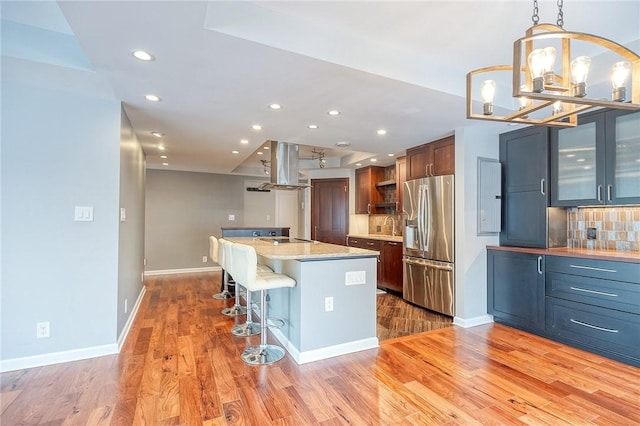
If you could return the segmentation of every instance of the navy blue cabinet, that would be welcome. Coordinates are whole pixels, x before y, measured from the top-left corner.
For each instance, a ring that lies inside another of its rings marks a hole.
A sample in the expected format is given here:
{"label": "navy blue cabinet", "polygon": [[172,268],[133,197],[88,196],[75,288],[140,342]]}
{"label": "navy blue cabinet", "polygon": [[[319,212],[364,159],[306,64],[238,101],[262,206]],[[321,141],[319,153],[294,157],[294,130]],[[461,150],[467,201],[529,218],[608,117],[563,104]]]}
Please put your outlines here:
{"label": "navy blue cabinet", "polygon": [[547,247],[547,209],[549,205],[548,178],[548,160],[549,156],[548,139],[548,128],[532,126],[527,128],[506,133],[500,135],[499,144],[499,154],[500,162],[503,168],[502,200],[502,230],[500,234],[500,245],[532,247]]}
{"label": "navy blue cabinet", "polygon": [[488,289],[488,313],[493,315],[495,321],[539,334],[545,331],[545,305],[544,256],[509,251],[487,250],[488,260],[487,277]]}
{"label": "navy blue cabinet", "polygon": [[556,340],[635,365],[640,367],[640,264],[627,262],[605,261],[567,257],[547,256],[546,283],[546,335]]}
{"label": "navy blue cabinet", "polygon": [[611,205],[634,204],[640,203],[640,164],[636,161],[640,156],[640,112],[612,110],[601,110],[581,115],[578,126],[573,128],[551,129],[551,206]]}

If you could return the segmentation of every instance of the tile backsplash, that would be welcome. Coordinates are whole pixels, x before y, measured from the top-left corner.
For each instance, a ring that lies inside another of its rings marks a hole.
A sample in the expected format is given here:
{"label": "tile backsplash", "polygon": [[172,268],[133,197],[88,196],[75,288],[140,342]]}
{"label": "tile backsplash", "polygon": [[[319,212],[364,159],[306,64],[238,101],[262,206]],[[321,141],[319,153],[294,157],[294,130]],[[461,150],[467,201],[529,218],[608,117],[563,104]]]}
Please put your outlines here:
{"label": "tile backsplash", "polygon": [[396,235],[398,236],[402,235],[402,215],[396,214],[392,214],[388,215],[369,215],[369,234],[373,234],[392,235],[393,229],[393,224],[392,220],[396,220]]}
{"label": "tile backsplash", "polygon": [[[610,250],[640,251],[640,207],[599,207],[597,208],[571,208],[567,210],[568,225],[567,230],[567,246],[577,248],[603,249]],[[596,228],[596,239],[587,239],[588,228]]]}

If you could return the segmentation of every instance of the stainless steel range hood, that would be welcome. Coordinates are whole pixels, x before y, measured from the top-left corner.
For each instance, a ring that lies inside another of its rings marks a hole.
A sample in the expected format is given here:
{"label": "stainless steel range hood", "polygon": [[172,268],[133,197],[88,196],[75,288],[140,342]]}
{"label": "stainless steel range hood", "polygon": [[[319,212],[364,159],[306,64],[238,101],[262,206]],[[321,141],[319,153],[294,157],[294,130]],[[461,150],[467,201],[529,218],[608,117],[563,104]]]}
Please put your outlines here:
{"label": "stainless steel range hood", "polygon": [[297,144],[274,141],[270,141],[271,160],[270,163],[271,168],[270,172],[271,182],[260,185],[259,189],[290,190],[297,190],[307,188],[311,186],[299,184],[298,178],[299,168],[298,164],[299,160],[299,147]]}

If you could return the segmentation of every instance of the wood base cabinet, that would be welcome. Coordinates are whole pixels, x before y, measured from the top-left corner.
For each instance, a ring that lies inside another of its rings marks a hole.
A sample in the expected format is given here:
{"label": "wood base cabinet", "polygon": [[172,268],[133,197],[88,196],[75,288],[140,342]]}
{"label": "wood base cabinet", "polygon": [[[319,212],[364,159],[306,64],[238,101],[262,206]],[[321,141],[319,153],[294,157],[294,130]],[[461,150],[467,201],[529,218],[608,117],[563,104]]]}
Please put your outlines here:
{"label": "wood base cabinet", "polygon": [[403,272],[402,255],[402,243],[398,242],[363,238],[357,237],[348,237],[347,245],[351,247],[355,247],[379,251],[377,274],[377,286],[383,288],[402,293],[403,288],[402,277]]}

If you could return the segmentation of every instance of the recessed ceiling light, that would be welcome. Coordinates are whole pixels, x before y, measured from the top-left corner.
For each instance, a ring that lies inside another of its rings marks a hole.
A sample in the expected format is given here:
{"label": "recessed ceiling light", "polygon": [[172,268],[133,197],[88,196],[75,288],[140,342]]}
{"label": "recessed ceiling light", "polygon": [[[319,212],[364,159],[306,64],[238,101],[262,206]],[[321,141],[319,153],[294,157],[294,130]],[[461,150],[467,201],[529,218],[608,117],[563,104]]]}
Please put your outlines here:
{"label": "recessed ceiling light", "polygon": [[161,159],[165,159],[168,157],[165,155],[161,155],[160,157]]}
{"label": "recessed ceiling light", "polygon": [[271,148],[267,145],[266,145],[262,148],[265,150],[269,150]]}
{"label": "recessed ceiling light", "polygon": [[263,155],[263,152],[262,151],[258,151],[257,154],[258,155]]}
{"label": "recessed ceiling light", "polygon": [[153,61],[154,57],[150,54],[147,52],[143,50],[136,50],[132,52],[133,56],[140,60],[145,61]]}
{"label": "recessed ceiling light", "polygon": [[262,126],[258,124],[254,124],[253,126],[252,124],[252,129],[257,130],[261,130],[262,128]]}
{"label": "recessed ceiling light", "polygon": [[149,94],[144,96],[147,101],[153,102],[157,102],[161,100],[157,95]]}
{"label": "recessed ceiling light", "polygon": [[152,135],[155,137],[160,138],[164,136],[164,134],[160,132],[154,131],[155,132],[151,132],[151,136]]}
{"label": "recessed ceiling light", "polygon": [[354,165],[358,166],[362,166],[362,163],[357,163]]}
{"label": "recessed ceiling light", "polygon": [[166,148],[162,145],[158,145],[158,149],[162,151],[166,150],[164,149]]}
{"label": "recessed ceiling light", "polygon": [[274,104],[270,104],[269,107],[271,109],[277,110],[281,109],[281,105],[276,103],[272,103]]}
{"label": "recessed ceiling light", "polygon": [[389,157],[393,157],[395,155],[392,153],[387,154]]}
{"label": "recessed ceiling light", "polygon": [[310,129],[317,129],[318,127],[318,126],[314,124],[311,124],[307,126]]}
{"label": "recessed ceiling light", "polygon": [[331,110],[327,112],[327,114],[332,116],[336,116],[340,114],[340,112],[336,110]]}
{"label": "recessed ceiling light", "polygon": [[376,158],[372,158],[371,160],[370,158],[370,162],[377,162],[377,159]]}
{"label": "recessed ceiling light", "polygon": [[575,154],[567,154],[567,158],[571,158],[575,157]]}
{"label": "recessed ceiling light", "polygon": [[385,135],[387,133],[385,129],[379,129],[378,131],[377,129],[377,134],[380,135]]}
{"label": "recessed ceiling light", "polygon": [[247,144],[250,142],[246,139],[241,139],[240,142],[242,144]]}
{"label": "recessed ceiling light", "polygon": [[240,152],[236,150],[234,150],[233,149],[232,154],[237,154]]}
{"label": "recessed ceiling light", "polygon": [[347,141],[340,141],[336,143],[335,142],[335,146],[340,147],[347,147],[351,145],[351,143]]}
{"label": "recessed ceiling light", "polygon": [[580,158],[575,161],[579,162],[582,162],[587,161],[583,158]]}
{"label": "recessed ceiling light", "polygon": [[170,164],[166,162],[163,162],[162,164],[163,166],[167,166]]}

